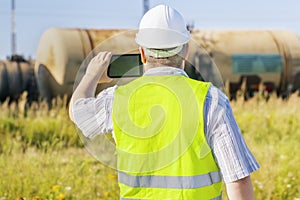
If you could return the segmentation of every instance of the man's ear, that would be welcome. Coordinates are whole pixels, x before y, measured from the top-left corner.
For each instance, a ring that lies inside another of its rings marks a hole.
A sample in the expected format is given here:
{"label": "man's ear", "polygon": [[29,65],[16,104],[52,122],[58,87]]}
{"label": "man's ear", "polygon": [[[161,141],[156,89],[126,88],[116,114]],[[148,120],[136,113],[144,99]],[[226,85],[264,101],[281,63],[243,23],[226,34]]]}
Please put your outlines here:
{"label": "man's ear", "polygon": [[141,60],[144,65],[146,62],[146,57],[144,51],[145,50],[141,47],[139,47],[139,49],[141,56]]}
{"label": "man's ear", "polygon": [[186,46],[186,50],[185,54],[184,59],[187,60],[189,52],[189,44],[187,42]]}
{"label": "man's ear", "polygon": [[189,52],[189,44],[187,44],[189,43],[185,44],[184,49],[185,47],[185,52],[182,62],[181,69],[183,69],[184,71],[185,65],[185,61],[187,60]]}

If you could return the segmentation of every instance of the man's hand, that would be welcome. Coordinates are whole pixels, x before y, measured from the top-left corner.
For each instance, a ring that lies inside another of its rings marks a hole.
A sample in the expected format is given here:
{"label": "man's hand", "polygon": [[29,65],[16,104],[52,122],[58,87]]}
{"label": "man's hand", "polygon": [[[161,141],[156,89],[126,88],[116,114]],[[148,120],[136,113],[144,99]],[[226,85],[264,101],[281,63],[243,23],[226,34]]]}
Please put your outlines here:
{"label": "man's hand", "polygon": [[107,69],[109,65],[110,61],[112,55],[111,52],[100,52],[91,60],[86,70],[86,72],[79,84],[75,90],[72,96],[69,107],[69,115],[72,121],[73,119],[72,113],[72,109],[73,103],[77,100],[81,98],[84,98],[95,97],[95,93],[98,82],[110,82],[112,79],[107,76]]}
{"label": "man's hand", "polygon": [[86,73],[84,73],[88,76],[94,77],[94,78],[99,80],[99,82],[109,82],[113,80],[107,76],[107,69],[109,65],[111,59],[112,53],[110,52],[100,52],[91,60],[86,70]]}

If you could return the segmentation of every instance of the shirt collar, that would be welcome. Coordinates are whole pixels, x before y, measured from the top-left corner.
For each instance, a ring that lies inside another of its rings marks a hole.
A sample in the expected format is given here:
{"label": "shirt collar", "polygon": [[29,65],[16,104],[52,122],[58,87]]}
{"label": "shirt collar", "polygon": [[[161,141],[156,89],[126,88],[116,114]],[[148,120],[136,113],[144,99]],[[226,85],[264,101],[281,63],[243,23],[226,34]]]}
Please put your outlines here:
{"label": "shirt collar", "polygon": [[161,66],[163,67],[157,67],[149,69],[144,73],[144,76],[183,76],[188,77],[187,73],[183,70],[178,68],[166,66]]}

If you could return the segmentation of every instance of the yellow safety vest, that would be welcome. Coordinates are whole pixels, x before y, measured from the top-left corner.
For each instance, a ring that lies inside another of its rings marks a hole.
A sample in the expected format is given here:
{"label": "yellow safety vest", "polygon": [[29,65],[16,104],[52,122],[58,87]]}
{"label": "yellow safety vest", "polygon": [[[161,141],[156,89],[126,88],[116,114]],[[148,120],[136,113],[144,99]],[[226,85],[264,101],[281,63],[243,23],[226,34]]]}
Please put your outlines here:
{"label": "yellow safety vest", "polygon": [[113,122],[116,145],[118,178],[120,190],[120,199],[186,199],[190,200],[197,199],[221,199],[221,189],[222,185],[220,171],[214,159],[210,148],[207,143],[204,132],[204,121],[203,117],[204,101],[210,84],[194,80],[181,76],[143,76],[123,86],[118,87],[115,92],[113,106]]}

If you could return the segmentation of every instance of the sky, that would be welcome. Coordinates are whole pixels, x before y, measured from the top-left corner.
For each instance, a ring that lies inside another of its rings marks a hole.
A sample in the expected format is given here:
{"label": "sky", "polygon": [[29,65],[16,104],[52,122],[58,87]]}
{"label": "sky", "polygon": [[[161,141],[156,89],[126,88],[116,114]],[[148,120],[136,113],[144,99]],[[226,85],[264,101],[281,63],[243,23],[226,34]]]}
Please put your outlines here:
{"label": "sky", "polygon": [[[137,29],[140,20],[143,14],[143,0],[43,0],[15,0],[15,6],[17,41],[17,53],[26,57],[35,58],[36,52],[40,38],[44,31],[51,27],[68,28],[83,28],[100,29],[123,28]],[[195,29],[221,29],[274,30],[289,30],[294,32],[300,36],[300,0],[250,0],[247,1],[241,0],[158,0],[149,0],[150,9],[159,4],[166,4],[178,10],[184,17],[187,22],[193,23]],[[0,0],[0,59],[4,59],[11,54],[11,0]]]}

